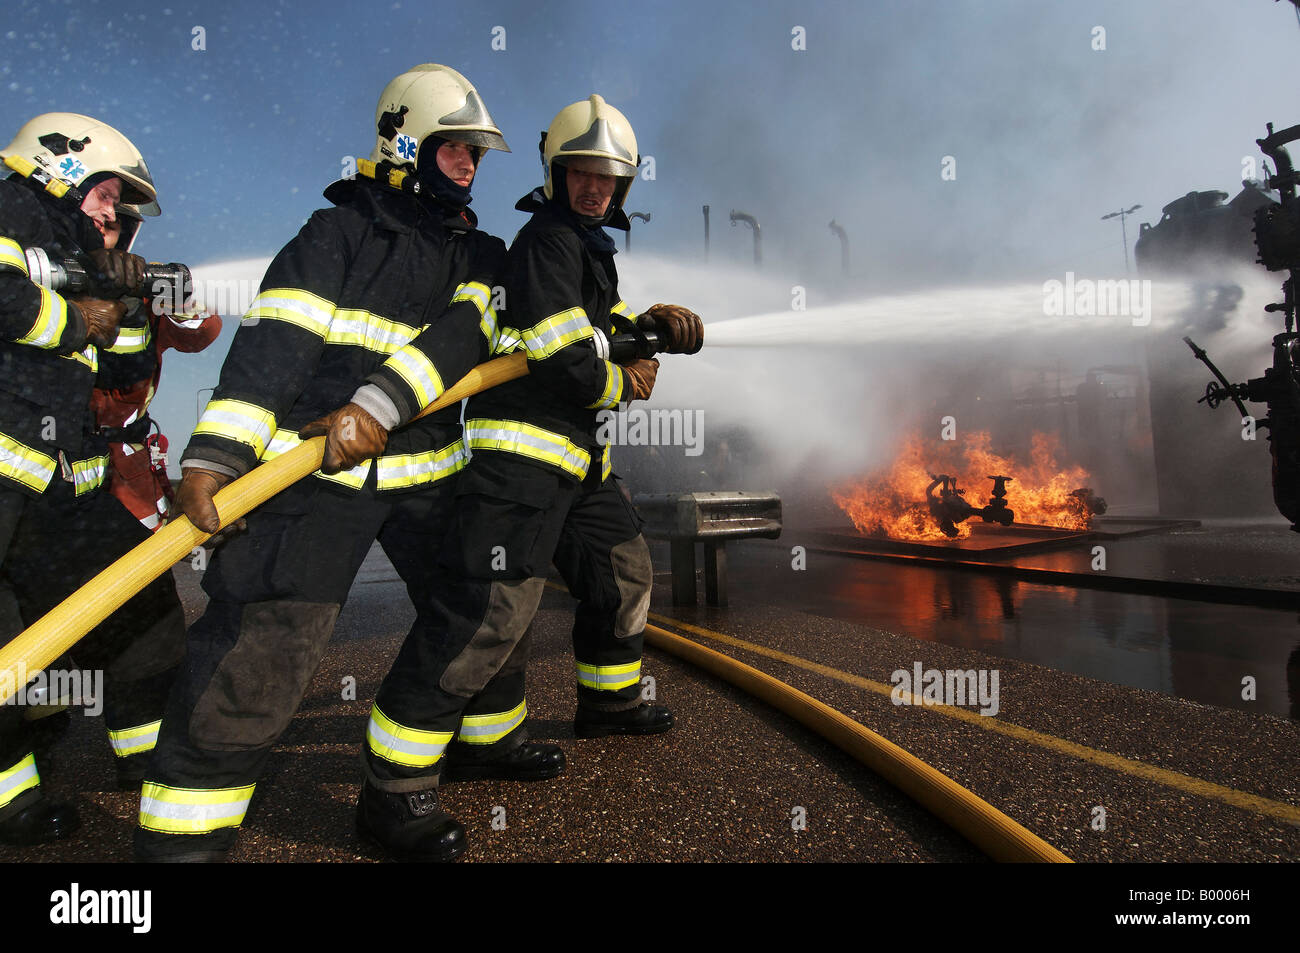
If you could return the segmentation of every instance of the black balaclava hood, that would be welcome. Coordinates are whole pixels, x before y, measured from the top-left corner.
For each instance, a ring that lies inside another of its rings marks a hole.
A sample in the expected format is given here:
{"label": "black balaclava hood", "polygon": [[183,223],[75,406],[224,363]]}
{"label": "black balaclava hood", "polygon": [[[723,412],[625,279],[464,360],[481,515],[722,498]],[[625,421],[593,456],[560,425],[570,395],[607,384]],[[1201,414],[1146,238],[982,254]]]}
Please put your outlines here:
{"label": "black balaclava hood", "polygon": [[[471,201],[471,187],[460,186],[444,174],[437,165],[436,152],[442,145],[450,140],[430,135],[421,142],[417,157],[415,177],[424,193],[430,196],[440,204],[455,212],[461,212]],[[471,145],[476,170],[482,154]]]}
{"label": "black balaclava hood", "polygon": [[50,214],[50,220],[60,252],[70,254],[80,251],[91,251],[103,248],[103,238],[90,217],[83,212],[71,195],[56,197],[46,190],[41,182],[15,172],[7,178],[19,182],[32,192]]}

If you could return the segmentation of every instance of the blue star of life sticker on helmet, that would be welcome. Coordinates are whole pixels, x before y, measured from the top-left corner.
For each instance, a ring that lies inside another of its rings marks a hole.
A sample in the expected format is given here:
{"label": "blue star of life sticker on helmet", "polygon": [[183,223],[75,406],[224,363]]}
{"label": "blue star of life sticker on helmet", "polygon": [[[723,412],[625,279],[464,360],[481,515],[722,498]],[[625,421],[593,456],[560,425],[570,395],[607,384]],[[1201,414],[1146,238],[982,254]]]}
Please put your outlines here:
{"label": "blue star of life sticker on helmet", "polygon": [[417,141],[415,138],[405,134],[399,134],[396,139],[396,146],[399,157],[408,161],[415,161],[417,152]]}
{"label": "blue star of life sticker on helmet", "polygon": [[65,158],[60,162],[59,167],[61,173],[74,181],[79,180],[87,171],[85,165],[78,159],[70,156]]}

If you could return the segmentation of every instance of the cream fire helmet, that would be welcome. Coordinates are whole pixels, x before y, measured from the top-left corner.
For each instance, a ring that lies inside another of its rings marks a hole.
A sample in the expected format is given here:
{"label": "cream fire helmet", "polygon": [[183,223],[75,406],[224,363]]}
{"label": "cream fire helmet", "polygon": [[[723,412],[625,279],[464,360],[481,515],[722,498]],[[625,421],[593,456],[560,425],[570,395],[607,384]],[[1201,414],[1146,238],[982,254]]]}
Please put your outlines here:
{"label": "cream fire helmet", "polygon": [[462,75],[450,67],[429,63],[416,66],[390,81],[381,95],[375,117],[377,140],[371,159],[376,163],[387,161],[399,166],[415,164],[420,144],[430,135],[471,145],[480,157],[485,149],[510,150],[473,85]]}
{"label": "cream fire helmet", "polygon": [[81,190],[82,183],[98,173],[111,173],[123,181],[121,203],[135,205],[141,214],[155,216],[160,214],[155,186],[141,153],[128,138],[109,125],[88,116],[72,113],[46,113],[31,119],[19,131],[13,140],[0,154],[0,159],[21,158],[33,163],[52,178]]}
{"label": "cream fire helmet", "polygon": [[554,198],[554,163],[567,164],[567,160],[578,157],[591,157],[601,161],[596,171],[627,179],[616,191],[612,208],[620,208],[632,181],[638,172],[640,161],[635,134],[626,117],[596,93],[587,99],[567,106],[557,114],[544,135],[542,146],[542,154],[546,177],[544,189],[547,198]]}

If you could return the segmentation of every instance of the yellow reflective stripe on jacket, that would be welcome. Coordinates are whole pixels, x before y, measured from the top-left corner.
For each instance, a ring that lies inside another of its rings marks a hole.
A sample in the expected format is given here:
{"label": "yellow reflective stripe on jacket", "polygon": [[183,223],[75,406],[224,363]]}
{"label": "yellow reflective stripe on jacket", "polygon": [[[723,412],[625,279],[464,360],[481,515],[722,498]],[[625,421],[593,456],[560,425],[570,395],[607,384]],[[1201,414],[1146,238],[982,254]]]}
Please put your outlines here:
{"label": "yellow reflective stripe on jacket", "polygon": [[579,307],[558,313],[549,317],[530,328],[521,332],[521,336],[531,359],[537,360],[546,358],[565,347],[579,341],[594,337],[596,331],[591,325],[583,309]]}
{"label": "yellow reflective stripe on jacket", "polygon": [[523,422],[512,420],[475,418],[466,421],[465,430],[466,440],[472,450],[497,450],[511,452],[552,464],[582,480],[590,464],[590,454],[565,437]]}
{"label": "yellow reflective stripe on jacket", "polygon": [[480,322],[480,330],[488,346],[488,354],[496,354],[501,345],[502,335],[495,310],[489,309],[483,315]]}
{"label": "yellow reflective stripe on jacket", "polygon": [[608,361],[603,361],[606,372],[606,383],[601,397],[591,404],[586,406],[590,409],[616,409],[622,401],[624,386],[624,377],[621,367]]}
{"label": "yellow reflective stripe on jacket", "polygon": [[527,714],[526,702],[521,701],[519,705],[506,712],[478,715],[467,715],[462,718],[458,734],[458,741],[471,744],[491,744],[499,741],[524,722]]}
{"label": "yellow reflective stripe on jacket", "polygon": [[88,368],[92,373],[97,373],[98,369],[98,348],[94,345],[89,345],[81,351],[61,356],[67,360],[71,360],[82,364]]}
{"label": "yellow reflective stripe on jacket", "polygon": [[367,740],[370,751],[378,757],[403,766],[420,768],[431,767],[439,761],[447,745],[453,736],[453,732],[424,731],[402,726],[388,718],[377,706],[373,705],[367,729]]}
{"label": "yellow reflective stripe on jacket", "polygon": [[480,329],[488,345],[488,354],[495,354],[500,343],[501,332],[496,311],[491,307],[492,289],[480,282],[468,282],[460,284],[452,298],[452,304],[468,301],[473,303],[481,315]]}
{"label": "yellow reflective stripe on jacket", "polygon": [[[352,469],[335,474],[327,475],[318,470],[313,473],[314,477],[337,483],[355,489],[360,489],[364,484],[369,472],[371,461],[367,460]],[[278,429],[260,458],[261,462],[268,462],[302,443],[296,431],[284,429]]]}
{"label": "yellow reflective stripe on jacket", "polygon": [[408,487],[431,483],[452,475],[464,468],[468,462],[468,453],[463,440],[459,440],[439,450],[410,454],[397,454],[381,456],[377,461],[377,489],[384,490]]}
{"label": "yellow reflective stripe on jacket", "polygon": [[19,271],[25,276],[30,275],[24,251],[18,243],[8,238],[0,237],[0,267],[7,267]]}
{"label": "yellow reflective stripe on jacket", "polygon": [[412,390],[418,407],[426,407],[440,396],[445,389],[441,378],[436,368],[426,355],[413,344],[396,351],[384,365],[396,372]]}
{"label": "yellow reflective stripe on jacket", "polygon": [[195,435],[206,434],[226,438],[252,447],[256,455],[260,458],[276,430],[274,413],[256,405],[242,401],[226,399],[210,401],[194,431]]}
{"label": "yellow reflective stripe on jacket", "polygon": [[634,310],[629,306],[625,300],[620,299],[610,310],[610,313],[634,320],[637,316]]}
{"label": "yellow reflective stripe on jacket", "polygon": [[602,482],[608,478],[612,472],[611,451],[611,445],[607,444],[603,447],[602,456]]}
{"label": "yellow reflective stripe on jacket", "polygon": [[490,308],[492,293],[491,288],[480,282],[466,282],[459,285],[451,300],[452,304],[465,301],[473,302],[481,315],[486,313]]}
{"label": "yellow reflective stripe on jacket", "polygon": [[579,684],[590,689],[605,690],[617,690],[639,683],[640,677],[641,662],[638,658],[636,662],[610,666],[589,665],[580,662],[576,663],[577,677]]}
{"label": "yellow reflective stripe on jacket", "polygon": [[0,432],[0,475],[31,489],[42,492],[53,477],[58,466],[54,458],[30,447]]}
{"label": "yellow reflective stripe on jacket", "polygon": [[39,287],[40,307],[34,324],[27,334],[16,339],[18,343],[44,348],[58,347],[67,326],[67,304],[61,296],[43,287]]}
{"label": "yellow reflective stripe on jacket", "polygon": [[360,309],[341,309],[335,311],[326,336],[326,343],[359,346],[381,354],[391,354],[408,343],[419,333],[419,329],[403,323],[387,319],[368,311]]}
{"label": "yellow reflective stripe on jacket", "polygon": [[157,720],[146,724],[130,728],[116,730],[108,729],[108,735],[111,746],[118,757],[126,757],[153,749],[157,743],[161,720]]}
{"label": "yellow reflective stripe on jacket", "polygon": [[[497,332],[497,338],[492,352],[494,356],[509,354],[524,347],[520,334],[517,330],[506,326],[500,326]],[[485,330],[485,336],[489,333]]]}
{"label": "yellow reflective stripe on jacket", "polygon": [[205,789],[175,788],[147,781],[142,787],[139,818],[139,826],[154,831],[177,834],[201,834],[241,824],[250,802],[255,785],[231,788]]}
{"label": "yellow reflective stripe on jacket", "polygon": [[141,327],[120,327],[118,337],[112,346],[108,348],[109,353],[118,354],[138,353],[146,350],[152,339],[151,328],[147,324]]}
{"label": "yellow reflective stripe on jacket", "polygon": [[104,481],[109,460],[108,455],[104,455],[83,460],[73,461],[71,465],[74,479],[75,495],[79,496],[98,488]]}
{"label": "yellow reflective stripe on jacket", "polygon": [[4,808],[25,791],[38,786],[40,782],[33,752],[29,753],[14,765],[0,772],[0,808]]}
{"label": "yellow reflective stripe on jacket", "polygon": [[245,323],[263,319],[283,321],[300,327],[325,339],[328,334],[335,307],[334,303],[300,289],[279,288],[264,290],[255,298],[244,318]]}

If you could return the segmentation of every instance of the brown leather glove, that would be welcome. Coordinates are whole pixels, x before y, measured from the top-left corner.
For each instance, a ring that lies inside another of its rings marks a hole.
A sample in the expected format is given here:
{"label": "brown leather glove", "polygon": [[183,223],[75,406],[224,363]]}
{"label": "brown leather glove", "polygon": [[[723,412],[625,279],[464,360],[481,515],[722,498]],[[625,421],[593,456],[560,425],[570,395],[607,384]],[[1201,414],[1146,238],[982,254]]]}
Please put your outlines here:
{"label": "brown leather glove", "polygon": [[659,363],[657,359],[640,359],[635,362],[624,367],[630,377],[632,385],[632,391],[631,400],[644,400],[650,397],[656,380]]}
{"label": "brown leather glove", "polygon": [[702,348],[704,336],[702,321],[696,314],[681,306],[664,304],[655,304],[639,317],[637,324],[645,330],[653,330],[659,335],[661,342],[667,345],[662,349],[668,353],[695,354]]}
{"label": "brown leather glove", "polygon": [[[198,467],[185,467],[179,487],[176,491],[170,514],[171,519],[179,515],[185,515],[194,526],[206,533],[215,534],[220,527],[220,519],[212,498],[220,489],[232,481],[234,477]],[[235,524],[242,529],[242,519]]]}
{"label": "brown leather glove", "polygon": [[144,277],[147,265],[143,258],[118,249],[98,249],[89,253],[89,258],[94,266],[91,275],[95,292],[109,298],[125,295],[137,295],[144,291]]}
{"label": "brown leather glove", "polygon": [[121,300],[108,300],[89,298],[78,298],[73,301],[84,318],[87,328],[86,343],[93,344],[99,347],[109,347],[117,340],[120,322],[126,314],[126,305]]}
{"label": "brown leather glove", "polygon": [[349,403],[325,416],[304,426],[299,433],[301,440],[324,435],[327,439],[321,470],[328,475],[353,468],[362,462],[383,452],[386,446],[388,432],[372,415],[355,403]]}

